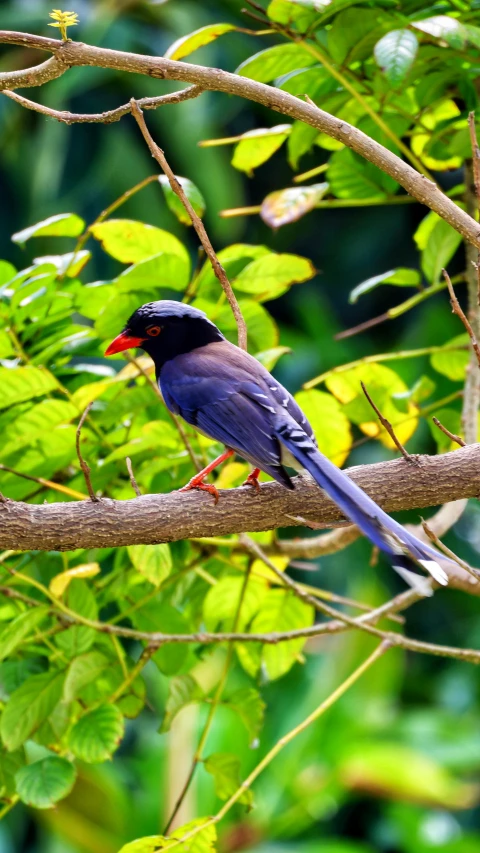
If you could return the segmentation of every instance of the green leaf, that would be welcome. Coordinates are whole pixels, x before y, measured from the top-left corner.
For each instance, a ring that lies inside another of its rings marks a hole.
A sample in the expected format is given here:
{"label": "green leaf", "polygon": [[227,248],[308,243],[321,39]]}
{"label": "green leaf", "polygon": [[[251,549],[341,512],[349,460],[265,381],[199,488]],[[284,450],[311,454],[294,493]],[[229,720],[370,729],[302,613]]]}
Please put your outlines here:
{"label": "green leaf", "polygon": [[[155,851],[174,846],[175,853],[215,853],[216,829],[213,824],[206,825],[209,818],[198,818],[178,828],[168,837],[158,835],[141,838],[127,844],[122,847],[119,853],[155,853]],[[194,835],[183,843],[173,845],[172,842],[181,840],[185,835],[189,835],[192,831],[196,831]],[[204,824],[204,828],[200,829]]]}
{"label": "green leaf", "polygon": [[[148,602],[132,614],[131,619],[136,628],[143,631],[168,633],[189,633],[191,627],[185,616],[170,603],[159,598]],[[171,675],[179,671],[188,653],[187,644],[175,643],[173,644],[166,644],[155,652],[152,659],[161,672],[167,675]]]}
{"label": "green leaf", "polygon": [[[314,608],[300,600],[288,590],[278,589],[271,589],[262,600],[260,609],[250,626],[251,633],[261,633],[282,632],[307,627],[313,623],[314,617]],[[241,664],[247,673],[255,677],[261,672],[266,679],[273,680],[278,679],[289,671],[297,659],[305,643],[305,638],[300,638],[273,645],[260,645],[256,643],[238,644],[236,650]]]}
{"label": "green leaf", "polygon": [[210,24],[176,40],[167,50],[164,55],[167,59],[179,60],[191,54],[200,48],[212,42],[225,33],[233,31],[237,29],[234,25],[226,23],[220,23],[218,24]]}
{"label": "green leaf", "polygon": [[90,232],[95,239],[99,240],[104,250],[113,257],[123,263],[135,264],[160,253],[173,254],[178,256],[188,265],[190,261],[188,253],[183,244],[172,234],[162,229],[139,221],[123,219],[111,219],[91,227]]}
{"label": "green leaf", "polygon": [[261,128],[249,131],[241,135],[238,142],[235,147],[231,163],[237,169],[245,172],[250,175],[253,169],[267,161],[281,146],[291,131],[291,124],[282,124],[269,128]]}
{"label": "green leaf", "polygon": [[322,199],[329,189],[329,184],[325,182],[306,186],[293,187],[283,190],[276,191],[266,196],[262,203],[260,214],[264,222],[272,228],[278,228],[283,225],[296,221],[316,207],[318,201]]}
{"label": "green leaf", "polygon": [[362,160],[348,149],[343,149],[334,153],[330,159],[326,176],[332,192],[337,198],[376,199],[383,199],[386,194],[381,182],[383,177],[380,170]]}
{"label": "green leaf", "polygon": [[292,125],[292,129],[288,137],[287,144],[287,151],[288,161],[293,170],[297,170],[301,157],[312,149],[314,143],[318,135],[318,129],[300,121],[295,121]]}
{"label": "green leaf", "polygon": [[160,730],[162,733],[170,730],[173,720],[180,711],[186,706],[194,702],[200,701],[204,698],[204,693],[197,682],[191,674],[183,674],[185,675],[175,676],[169,681],[169,690],[165,706],[165,711]]}
{"label": "green leaf", "polygon": [[352,436],[349,421],[342,409],[340,403],[330,394],[316,390],[299,391],[295,396],[296,401],[306,416],[312,427],[317,438],[319,449],[338,466],[342,465],[349,453],[352,443]]}
{"label": "green leaf", "polygon": [[382,284],[390,284],[400,286],[409,286],[407,287],[418,286],[421,282],[421,277],[418,270],[407,268],[397,268],[369,278],[358,285],[349,293],[349,302],[354,305],[361,296],[372,291]]}
{"label": "green leaf", "polygon": [[[249,349],[254,352],[272,348],[278,344],[279,336],[278,330],[273,319],[263,306],[252,300],[240,300],[239,304],[245,321],[247,325]],[[237,327],[230,306],[224,306],[218,310],[218,314],[215,310],[210,313],[210,318],[219,325],[222,331],[230,341],[237,342]]]}
{"label": "green leaf", "polygon": [[465,349],[454,351],[447,349],[444,352],[440,351],[431,355],[430,360],[431,366],[439,373],[447,377],[453,381],[464,381],[470,356],[468,349],[469,338],[466,333],[457,336],[445,343],[445,347],[449,348],[453,346],[465,346]]}
{"label": "green leaf", "polygon": [[331,57],[337,64],[347,66],[351,63],[358,60],[363,61],[371,57],[375,44],[392,24],[392,19],[377,7],[370,9],[359,9],[356,4],[347,5],[356,7],[344,9],[337,17],[333,26],[329,29],[327,39],[328,50]]}
{"label": "green leaf", "polygon": [[79,696],[83,688],[96,680],[99,675],[108,667],[111,662],[105,655],[97,651],[93,651],[75,658],[70,665],[65,680],[63,694],[63,700],[67,703],[71,702]]}
{"label": "green leaf", "polygon": [[[221,579],[213,586],[209,590],[203,602],[203,616],[207,630],[213,631],[220,627],[224,630],[232,630],[244,581],[243,576],[228,576]],[[244,594],[241,609],[238,620],[238,629],[241,630],[248,624],[259,609],[268,591],[268,585],[263,579],[250,577]]]}
{"label": "green leaf", "polygon": [[4,359],[13,356],[14,352],[11,340],[7,332],[0,330],[0,359]]}
{"label": "green leaf", "polygon": [[263,83],[268,83],[276,78],[301,68],[305,68],[315,64],[317,60],[299,44],[280,44],[257,53],[246,60],[237,68],[235,73]]}
{"label": "green leaf", "polygon": [[110,758],[113,753],[118,747],[124,733],[124,723],[123,716],[115,705],[105,704],[81,717],[71,730],[68,739],[69,747],[77,758],[91,764],[103,762]]}
{"label": "green leaf", "polygon": [[446,222],[432,211],[423,219],[414,236],[415,241],[422,252],[421,259],[422,270],[430,283],[438,283],[442,274],[442,269],[446,267],[455,254],[462,240],[461,235]]}
{"label": "green leaf", "polygon": [[[216,795],[223,800],[229,799],[238,789],[241,785],[240,769],[241,765],[240,758],[233,754],[229,753],[214,753],[207,757],[204,761],[205,770],[213,776]],[[243,803],[250,807],[253,803],[253,795],[251,790],[246,788],[237,801]]]}
{"label": "green leaf", "polygon": [[312,26],[318,16],[318,12],[323,11],[328,4],[329,0],[270,0],[267,10],[268,17],[273,21],[288,27],[294,25],[299,32],[304,32]]}
{"label": "green leaf", "polygon": [[85,221],[75,214],[69,213],[64,214],[57,214],[13,234],[11,238],[14,243],[23,244],[32,237],[57,236],[77,237],[82,233],[85,227]]}
{"label": "green leaf", "polygon": [[[217,257],[224,268],[229,279],[233,280],[251,260],[270,254],[270,250],[266,247],[247,244],[233,244],[217,253]],[[221,288],[209,260],[207,260],[202,267],[195,283],[195,292],[198,297],[216,303],[221,292]]]}
{"label": "green leaf", "polygon": [[1,746],[0,755],[0,798],[9,800],[16,792],[15,776],[19,769],[25,765],[25,752],[23,748],[9,753]]}
{"label": "green leaf", "polygon": [[246,728],[251,740],[253,746],[263,725],[266,706],[259,692],[255,688],[249,687],[237,689],[226,702],[227,707],[229,707],[239,716]]}
{"label": "green leaf", "polygon": [[32,443],[59,425],[67,424],[73,419],[78,417],[78,409],[70,402],[54,399],[46,399],[28,409],[17,417],[3,432],[3,452],[7,454],[24,446]]}
{"label": "green leaf", "polygon": [[72,789],[76,778],[76,770],[73,764],[65,759],[57,756],[50,756],[21,768],[15,776],[17,792],[22,802],[33,807],[41,809],[49,808],[68,795]]}
{"label": "green leaf", "polygon": [[[167,204],[170,209],[183,224],[188,225],[192,224],[190,217],[178,196],[173,192],[168,179],[165,175],[159,175],[159,182],[162,188]],[[176,179],[183,189],[195,212],[201,219],[204,213],[206,205],[203,195],[194,183],[189,179],[184,177],[176,176]]]}
{"label": "green leaf", "polygon": [[162,252],[158,254],[134,264],[122,272],[115,281],[122,291],[126,293],[137,291],[150,291],[152,296],[157,296],[159,287],[183,291],[188,284],[190,273],[190,264],[185,262],[183,258],[176,254]]}
{"label": "green leaf", "polygon": [[156,545],[134,545],[127,548],[128,554],[135,568],[154,586],[159,587],[172,570],[172,561],[169,544],[158,544]]}
{"label": "green leaf", "polygon": [[34,264],[51,264],[55,266],[59,275],[66,275],[70,278],[76,278],[80,273],[91,258],[91,252],[87,250],[81,250],[76,252],[71,252],[60,255],[50,255],[39,257],[34,259]]}
{"label": "green leaf", "polygon": [[39,727],[48,717],[61,699],[65,674],[56,670],[52,670],[48,672],[30,676],[11,696],[3,712],[0,723],[0,731],[3,742],[9,751],[14,751],[24,743]]}
{"label": "green leaf", "polygon": [[43,605],[26,611],[15,618],[8,625],[0,634],[0,661],[11,655],[23,642],[23,641],[33,633],[37,627],[49,613],[49,609],[47,605]]}
{"label": "green leaf", "polygon": [[388,81],[393,87],[397,87],[404,80],[414,63],[418,49],[418,41],[414,33],[407,29],[391,30],[375,45],[374,53],[376,61],[385,74]]}
{"label": "green leaf", "polygon": [[[462,437],[463,433],[463,429],[461,421],[461,413],[455,410],[446,408],[435,410],[434,415],[446,429],[448,429],[451,433]],[[449,452],[458,448],[458,444],[447,436],[443,431],[436,426],[431,418],[428,418],[428,424],[432,435],[436,443],[438,453],[442,453]]]}
{"label": "green leaf", "polygon": [[[55,636],[56,645],[71,659],[88,651],[95,640],[96,636],[95,629],[85,625],[73,625]],[[68,586],[66,603],[71,610],[87,619],[94,620],[98,619],[98,610],[94,594],[86,582],[80,579],[73,579]]]}
{"label": "green leaf", "polygon": [[279,346],[255,353],[255,357],[267,370],[272,371],[279,360],[283,355],[291,353],[292,351],[289,347]]}
{"label": "green leaf", "polygon": [[16,270],[14,266],[9,262],[5,260],[0,260],[0,286],[2,286],[10,281],[16,274]]}
{"label": "green leaf", "polygon": [[0,367],[0,386],[2,390],[0,398],[0,409],[7,408],[13,405],[30,400],[35,397],[42,396],[57,388],[57,380],[48,370],[29,366],[11,369]]}
{"label": "green leaf", "polygon": [[276,254],[272,253],[251,262],[245,267],[233,282],[234,290],[255,295],[261,300],[276,298],[287,291],[292,284],[306,281],[315,275],[316,271],[311,261],[301,256],[290,254]]}

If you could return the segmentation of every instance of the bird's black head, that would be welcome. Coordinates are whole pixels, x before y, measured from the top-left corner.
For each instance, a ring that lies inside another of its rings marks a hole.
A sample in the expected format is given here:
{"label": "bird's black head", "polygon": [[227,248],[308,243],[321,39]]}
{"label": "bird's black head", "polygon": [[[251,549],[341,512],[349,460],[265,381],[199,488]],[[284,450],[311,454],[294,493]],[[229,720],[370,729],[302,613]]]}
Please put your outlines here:
{"label": "bird's black head", "polygon": [[145,304],[136,310],[129,319],[124,329],[107,348],[105,355],[111,355],[135,347],[142,347],[151,357],[155,363],[157,375],[164,363],[179,355],[212,342],[224,340],[224,337],[217,327],[208,319],[204,312],[183,303],[169,300],[163,300]]}

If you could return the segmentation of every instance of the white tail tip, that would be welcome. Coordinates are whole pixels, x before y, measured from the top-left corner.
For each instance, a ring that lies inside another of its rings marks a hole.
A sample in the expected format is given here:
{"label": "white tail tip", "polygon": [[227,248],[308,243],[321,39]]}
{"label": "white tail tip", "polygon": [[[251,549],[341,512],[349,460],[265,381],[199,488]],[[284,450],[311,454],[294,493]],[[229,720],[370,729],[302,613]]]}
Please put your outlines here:
{"label": "white tail tip", "polygon": [[434,579],[440,584],[444,586],[448,585],[448,577],[444,570],[440,566],[437,562],[433,560],[424,559],[419,559],[418,561]]}
{"label": "white tail tip", "polygon": [[430,580],[424,576],[416,573],[402,566],[393,565],[393,567],[408,585],[420,595],[424,597],[430,597],[433,595],[433,591]]}

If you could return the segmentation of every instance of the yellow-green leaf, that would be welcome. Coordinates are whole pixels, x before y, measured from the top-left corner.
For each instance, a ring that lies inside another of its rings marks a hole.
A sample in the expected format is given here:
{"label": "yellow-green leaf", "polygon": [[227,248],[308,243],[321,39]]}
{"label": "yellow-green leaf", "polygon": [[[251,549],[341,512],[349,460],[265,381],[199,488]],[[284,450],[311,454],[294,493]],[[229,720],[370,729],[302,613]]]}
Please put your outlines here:
{"label": "yellow-green leaf", "polygon": [[239,170],[251,174],[253,169],[267,161],[281,146],[291,131],[291,124],[283,124],[268,128],[261,128],[243,133],[236,145],[232,159],[232,165]]}
{"label": "yellow-green leaf", "polygon": [[233,31],[237,29],[234,25],[226,23],[218,23],[205,26],[191,33],[176,40],[167,50],[164,55],[167,59],[179,60],[191,54],[198,49],[212,42],[225,33]]}
{"label": "yellow-green leaf", "polygon": [[[230,753],[214,753],[207,757],[204,761],[205,770],[213,776],[216,794],[220,799],[225,800],[232,796],[241,785],[241,781],[240,772],[241,762],[239,757]],[[251,806],[253,802],[253,795],[251,790],[246,788],[239,797],[238,802]]]}
{"label": "yellow-green leaf", "polygon": [[375,289],[382,284],[390,284],[398,286],[407,286],[411,287],[420,285],[421,277],[418,270],[406,268],[397,268],[372,277],[362,282],[354,288],[349,295],[349,301],[352,305],[357,302],[359,297]]}
{"label": "yellow-green leaf", "polygon": [[57,380],[48,370],[27,366],[10,369],[0,367],[0,386],[1,390],[0,401],[0,410],[48,393],[57,387]]}
{"label": "yellow-green leaf", "polygon": [[68,745],[75,756],[88,763],[100,763],[106,761],[118,747],[124,733],[124,723],[123,716],[115,705],[103,705],[81,717],[71,730],[68,737]]}
{"label": "yellow-green leaf", "polygon": [[385,446],[394,449],[395,445],[380,423],[365,397],[361,387],[361,381],[365,384],[367,390],[384,417],[390,421],[400,441],[404,444],[413,435],[418,424],[417,410],[413,403],[408,402],[408,413],[402,412],[395,406],[391,396],[408,392],[407,386],[395,371],[381,364],[370,364],[356,367],[341,374],[333,374],[325,379],[328,389],[344,407],[345,414],[368,436],[378,438]]}
{"label": "yellow-green leaf", "polygon": [[244,268],[234,281],[234,290],[256,295],[258,299],[263,300],[275,298],[286,292],[291,285],[305,281],[313,277],[316,271],[311,261],[301,256],[290,254],[277,254],[271,253],[253,261]]}
{"label": "yellow-green leaf", "polygon": [[[468,344],[469,338],[466,333],[457,336],[445,343],[446,351],[440,351],[431,355],[430,360],[431,365],[435,370],[453,381],[464,381],[469,359]],[[454,346],[460,346],[465,344],[465,349],[454,351],[448,348]]]}
{"label": "yellow-green leaf", "polygon": [[128,546],[127,550],[130,558],[136,569],[151,583],[155,586],[160,586],[165,579],[170,574],[172,567],[172,561],[170,549],[168,544],[164,543],[163,544],[145,545],[136,545]]}
{"label": "yellow-green leaf", "polygon": [[337,399],[331,394],[315,390],[301,391],[295,395],[295,399],[310,423],[316,435],[320,451],[333,461],[338,466],[342,465],[348,455],[352,442],[350,423]]}
{"label": "yellow-green leaf", "polygon": [[54,596],[61,597],[68,587],[73,579],[91,578],[100,573],[100,565],[96,562],[91,563],[78,565],[58,574],[52,578],[49,585],[49,589]]}
{"label": "yellow-green leaf", "polygon": [[[118,853],[150,853],[172,847],[176,853],[215,853],[216,831],[214,824],[210,824],[208,818],[198,818],[178,828],[168,837],[158,835],[141,838],[124,845]],[[187,840],[183,843],[177,843],[187,835]]]}
{"label": "yellow-green leaf", "polygon": [[301,68],[305,68],[316,63],[317,59],[298,44],[280,44],[257,53],[246,60],[236,69],[236,73],[259,82],[267,83],[276,78]]}
{"label": "yellow-green leaf", "polygon": [[19,244],[23,244],[32,237],[55,236],[60,236],[77,237],[82,233],[85,227],[85,222],[78,215],[69,213],[57,214],[42,221],[34,224],[12,235],[12,241]]}
{"label": "yellow-green leaf", "polygon": [[160,253],[175,254],[189,264],[189,255],[182,243],[172,234],[164,230],[148,224],[134,220],[120,219],[111,219],[91,227],[90,232],[95,238],[100,241],[103,249],[114,258],[124,263],[137,263]]}

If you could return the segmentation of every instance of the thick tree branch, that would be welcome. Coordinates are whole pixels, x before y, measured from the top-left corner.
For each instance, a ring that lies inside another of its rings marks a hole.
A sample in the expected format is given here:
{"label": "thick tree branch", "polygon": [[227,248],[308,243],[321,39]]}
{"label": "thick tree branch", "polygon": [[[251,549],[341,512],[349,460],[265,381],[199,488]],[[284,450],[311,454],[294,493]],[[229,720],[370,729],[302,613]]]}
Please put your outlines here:
{"label": "thick tree branch", "polygon": [[[476,247],[480,248],[480,226],[474,219],[462,210],[433,183],[393,153],[348,123],[279,89],[225,71],[157,57],[153,57],[96,47],[73,41],[60,42],[56,40],[24,33],[0,31],[0,42],[19,45],[49,51],[65,66],[93,66],[146,75],[160,79],[176,80],[195,84],[206,90],[217,91],[235,95],[260,103],[269,108],[310,125],[340,141],[377,166],[397,181],[415,198],[435,211]],[[44,80],[36,68],[24,71],[21,84],[10,76],[11,72],[0,74],[0,90],[43,84]]]}
{"label": "thick tree branch", "polygon": [[[221,491],[219,504],[215,508],[209,495],[198,493],[178,493],[151,495],[125,501],[104,499],[99,502],[58,503],[35,505],[9,501],[0,504],[0,547],[28,550],[71,550],[79,548],[119,546],[140,543],[146,544],[233,533],[258,531],[291,526],[297,515],[332,526],[342,519],[338,509],[311,480],[303,477],[295,479],[296,489],[292,492],[275,483],[264,484],[258,496],[249,488]],[[435,506],[447,501],[479,496],[480,492],[480,443],[435,457],[419,456],[417,466],[408,465],[403,459],[352,468],[348,474],[387,511]]]}

